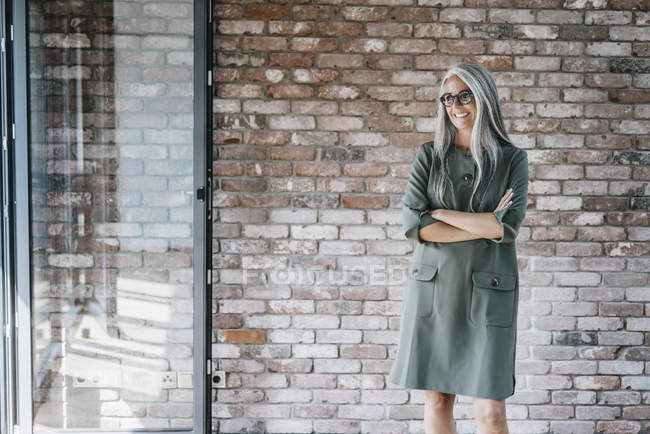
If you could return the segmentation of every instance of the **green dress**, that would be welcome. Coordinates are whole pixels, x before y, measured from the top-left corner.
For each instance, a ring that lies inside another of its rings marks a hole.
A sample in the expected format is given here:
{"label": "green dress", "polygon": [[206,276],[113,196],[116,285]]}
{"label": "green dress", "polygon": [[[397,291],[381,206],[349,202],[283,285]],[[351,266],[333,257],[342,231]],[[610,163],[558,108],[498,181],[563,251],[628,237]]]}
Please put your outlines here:
{"label": "green dress", "polygon": [[[427,142],[418,147],[405,193],[403,211],[403,230],[406,237],[416,242],[413,256],[406,270],[406,286],[401,312],[399,341],[388,380],[404,387],[501,400],[515,393],[515,360],[519,283],[515,239],[526,211],[529,172],[526,152],[505,142],[502,147],[502,158],[498,164],[494,180],[490,183],[486,196],[495,208],[508,187],[513,187],[512,205],[502,210],[492,211],[504,229],[501,239],[482,238],[457,242],[432,242],[420,239],[418,231],[421,227],[437,222],[426,211],[442,207],[433,196],[433,142]],[[456,194],[456,209],[469,212],[469,201],[477,169],[470,152],[452,144],[448,154],[449,170]],[[445,193],[445,200],[450,203],[451,198]]]}

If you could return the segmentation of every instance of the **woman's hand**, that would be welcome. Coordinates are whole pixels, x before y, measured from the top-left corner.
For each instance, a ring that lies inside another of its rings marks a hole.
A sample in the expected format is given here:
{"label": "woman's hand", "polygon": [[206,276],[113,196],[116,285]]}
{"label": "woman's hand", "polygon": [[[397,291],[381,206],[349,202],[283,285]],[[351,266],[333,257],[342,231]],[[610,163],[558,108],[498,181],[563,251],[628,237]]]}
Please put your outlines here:
{"label": "woman's hand", "polygon": [[497,207],[494,211],[497,211],[505,208],[512,204],[512,199],[511,201],[512,195],[512,188],[508,188],[502,197]]}

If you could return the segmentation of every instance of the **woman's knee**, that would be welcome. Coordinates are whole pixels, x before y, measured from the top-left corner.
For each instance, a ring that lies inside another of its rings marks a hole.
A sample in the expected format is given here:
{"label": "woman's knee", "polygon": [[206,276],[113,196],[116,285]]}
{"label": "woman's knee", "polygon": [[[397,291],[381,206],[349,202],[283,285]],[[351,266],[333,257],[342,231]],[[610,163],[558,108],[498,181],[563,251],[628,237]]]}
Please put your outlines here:
{"label": "woman's knee", "polygon": [[505,404],[504,406],[502,402],[488,402],[482,401],[478,406],[475,399],[475,407],[474,405],[476,419],[482,424],[490,426],[500,426],[505,424],[507,420]]}
{"label": "woman's knee", "polygon": [[456,394],[451,394],[429,390],[424,390],[424,396],[425,404],[429,406],[433,409],[437,411],[447,411],[453,409]]}
{"label": "woman's knee", "polygon": [[476,416],[479,422],[488,426],[501,426],[507,424],[507,419],[505,411],[498,409],[486,409]]}

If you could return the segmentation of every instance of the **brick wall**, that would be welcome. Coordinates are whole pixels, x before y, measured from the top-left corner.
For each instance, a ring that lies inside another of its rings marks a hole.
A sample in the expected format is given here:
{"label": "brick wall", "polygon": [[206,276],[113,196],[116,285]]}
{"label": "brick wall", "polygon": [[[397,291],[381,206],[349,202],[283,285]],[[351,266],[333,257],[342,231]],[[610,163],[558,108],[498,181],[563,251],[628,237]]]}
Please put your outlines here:
{"label": "brick wall", "polygon": [[[214,251],[214,358],[218,368],[227,372],[227,389],[213,389],[213,428],[223,432],[422,432],[423,393],[390,384],[387,376],[395,354],[404,281],[386,272],[406,266],[414,245],[400,234],[402,196],[416,148],[431,138],[442,72],[459,61],[472,60],[486,65],[497,81],[507,128],[515,144],[528,151],[531,177],[528,213],[518,239],[521,286],[515,395],[505,401],[512,433],[548,433],[639,432],[650,429],[650,314],[648,204],[650,104],[650,18],[647,1],[608,0],[420,0],[330,1],[314,2],[220,2],[214,5],[215,28],[214,103],[215,196]],[[459,397],[455,412],[460,433],[475,431],[470,397]]]}

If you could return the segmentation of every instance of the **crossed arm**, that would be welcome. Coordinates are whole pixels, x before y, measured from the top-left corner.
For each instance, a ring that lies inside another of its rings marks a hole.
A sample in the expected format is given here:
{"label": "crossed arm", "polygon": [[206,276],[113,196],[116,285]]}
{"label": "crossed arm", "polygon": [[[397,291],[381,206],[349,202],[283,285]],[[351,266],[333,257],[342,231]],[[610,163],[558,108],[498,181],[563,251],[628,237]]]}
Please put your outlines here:
{"label": "crossed arm", "polygon": [[429,215],[438,221],[423,227],[419,229],[419,235],[422,240],[434,242],[453,242],[469,240],[481,238],[501,238],[503,234],[503,229],[496,217],[492,212],[475,213],[444,209],[437,209],[429,212]]}
{"label": "crossed arm", "polygon": [[485,238],[494,243],[513,243],[526,213],[529,174],[526,152],[521,152],[514,157],[509,168],[508,184],[511,188],[511,193],[505,192],[495,211],[474,213],[441,208],[430,210],[431,205],[427,195],[427,186],[432,157],[423,144],[418,148],[406,189],[404,202],[402,223],[405,236],[421,243],[426,241],[435,242],[453,242]]}

